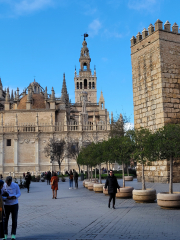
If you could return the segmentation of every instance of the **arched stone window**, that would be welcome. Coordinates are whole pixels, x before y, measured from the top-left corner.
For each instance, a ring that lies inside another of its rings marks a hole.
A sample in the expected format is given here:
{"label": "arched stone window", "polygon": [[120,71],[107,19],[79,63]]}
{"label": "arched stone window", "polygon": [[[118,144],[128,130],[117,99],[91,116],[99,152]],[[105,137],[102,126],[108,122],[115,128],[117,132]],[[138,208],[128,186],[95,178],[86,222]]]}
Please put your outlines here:
{"label": "arched stone window", "polygon": [[92,82],[92,89],[95,89],[95,84],[96,83]]}
{"label": "arched stone window", "polygon": [[82,82],[80,82],[80,89],[82,89]]}
{"label": "arched stone window", "polygon": [[77,89],[79,89],[79,82],[77,82]]}
{"label": "arched stone window", "polygon": [[87,69],[87,64],[85,62],[83,65],[83,70],[86,71]]}
{"label": "arched stone window", "polygon": [[89,82],[89,89],[91,89],[91,82]]}

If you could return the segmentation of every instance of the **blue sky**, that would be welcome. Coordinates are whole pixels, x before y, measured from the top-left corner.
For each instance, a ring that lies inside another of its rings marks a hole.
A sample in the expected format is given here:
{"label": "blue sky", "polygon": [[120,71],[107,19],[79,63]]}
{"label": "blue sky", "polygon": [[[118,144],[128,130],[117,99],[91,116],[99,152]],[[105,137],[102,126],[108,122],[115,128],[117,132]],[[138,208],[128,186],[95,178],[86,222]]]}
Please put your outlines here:
{"label": "blue sky", "polygon": [[75,103],[74,86],[74,72],[75,64],[78,71],[79,69],[79,63],[80,51],[83,39],[82,34],[86,32],[89,34],[87,41],[90,53],[91,61],[91,70],[96,64],[97,78],[98,101],[102,89],[105,100],[105,105],[109,112],[113,111],[115,116],[120,113],[124,113],[131,118],[133,124],[133,99],[130,48],[130,38],[149,26],[150,23],[154,24],[158,17],[164,24],[167,19],[172,25],[175,22],[180,25],[180,13],[179,15],[180,4],[180,0],[91,0],[87,1],[81,0],[0,0],[0,74],[4,87],[10,87],[10,89],[15,89],[19,87],[21,91],[31,83],[36,75],[35,80],[40,83],[42,87],[47,86],[49,93],[53,85],[57,97],[61,94],[63,75],[65,71],[68,90],[71,101]]}

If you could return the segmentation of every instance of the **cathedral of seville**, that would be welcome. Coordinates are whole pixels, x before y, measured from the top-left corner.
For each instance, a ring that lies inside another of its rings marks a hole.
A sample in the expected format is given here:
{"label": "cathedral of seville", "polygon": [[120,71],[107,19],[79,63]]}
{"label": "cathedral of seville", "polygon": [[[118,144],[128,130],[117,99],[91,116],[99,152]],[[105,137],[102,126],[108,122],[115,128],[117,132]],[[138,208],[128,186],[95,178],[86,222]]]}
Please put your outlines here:
{"label": "cathedral of seville", "polygon": [[[154,131],[168,123],[180,123],[180,39],[179,26],[175,23],[171,26],[170,22],[166,21],[163,28],[163,23],[158,19],[155,23],[155,28],[151,23],[147,29],[143,29],[142,33],[139,32],[136,37],[131,37],[131,57],[132,67],[133,89],[134,113],[134,122],[135,128],[145,127]],[[145,167],[145,178],[147,181],[162,182],[169,182],[169,163],[165,160],[152,163]],[[173,176],[174,182],[180,182],[180,160],[176,160],[173,169]],[[141,166],[137,166],[138,181],[141,179]]]}
{"label": "cathedral of seville", "polygon": [[[66,86],[65,73],[63,76],[63,80],[61,93],[61,97],[57,99],[54,89],[49,90],[44,85],[43,87],[38,83],[35,80],[26,87],[21,94],[18,87],[14,93],[9,91],[10,88],[4,89],[1,80],[0,83],[0,168],[0,174],[15,174],[16,176],[28,171],[35,173],[39,173],[43,171],[54,170],[59,170],[58,163],[50,163],[50,158],[45,157],[44,148],[50,138],[61,139],[68,141],[68,138],[77,141],[81,144],[84,142],[97,142],[108,138],[108,134],[110,129],[109,114],[105,107],[105,102],[102,91],[98,103],[97,101],[97,83],[96,68],[93,73],[90,68],[90,64],[91,60],[87,43],[84,38],[79,59],[80,65],[79,76],[75,69],[74,77],[75,97],[75,103],[71,103]],[[61,165],[61,170],[78,169],[75,159],[65,158]]]}

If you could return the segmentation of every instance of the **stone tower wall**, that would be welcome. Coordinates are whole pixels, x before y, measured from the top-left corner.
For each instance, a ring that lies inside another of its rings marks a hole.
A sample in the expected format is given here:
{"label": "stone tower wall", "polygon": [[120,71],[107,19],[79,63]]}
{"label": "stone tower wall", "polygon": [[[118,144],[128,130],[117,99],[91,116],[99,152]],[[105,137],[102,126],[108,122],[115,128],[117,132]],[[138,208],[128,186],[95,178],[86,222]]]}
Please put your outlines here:
{"label": "stone tower wall", "polygon": [[[178,27],[176,23],[172,26],[172,31],[168,20],[164,25],[164,29],[162,26],[162,22],[158,19],[154,27],[150,24],[148,31],[145,29],[135,37],[132,37],[131,42],[131,55],[132,67],[133,89],[134,113],[134,123],[136,129],[143,127],[155,130],[165,125],[166,123],[171,122],[175,123],[180,122],[180,35],[178,32]],[[145,167],[145,179],[148,181],[168,182],[169,178],[169,164],[167,160],[152,163]],[[177,160],[174,167],[174,182],[180,182],[180,162]],[[137,166],[138,181],[141,179],[141,166]]]}

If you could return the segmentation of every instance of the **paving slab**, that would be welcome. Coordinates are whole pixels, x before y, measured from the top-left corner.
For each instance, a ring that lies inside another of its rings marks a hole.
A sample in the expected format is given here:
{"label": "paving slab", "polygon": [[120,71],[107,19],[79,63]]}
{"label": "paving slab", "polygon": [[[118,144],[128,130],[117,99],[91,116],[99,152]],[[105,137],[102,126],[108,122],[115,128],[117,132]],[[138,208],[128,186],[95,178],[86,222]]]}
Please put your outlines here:
{"label": "paving slab", "polygon": [[[139,204],[134,202],[133,199],[116,199],[116,209],[108,208],[108,197],[101,193],[95,193],[83,187],[82,182],[79,180],[79,189],[69,189],[68,182],[59,182],[58,199],[52,199],[51,187],[45,182],[31,182],[30,193],[27,193],[26,189],[21,190],[22,195],[19,199],[19,213],[18,220],[17,239],[38,240],[60,240],[86,240],[99,240],[103,239],[126,240],[126,239],[133,240],[174,240],[180,239],[180,210],[167,210],[161,209],[156,203]],[[159,192],[163,192],[168,191],[168,184],[154,183],[146,183],[146,186],[154,188]],[[136,189],[141,189],[141,184],[136,179],[132,182],[126,182],[126,186],[132,186]],[[180,183],[174,184],[174,191],[180,191]],[[9,229],[9,233],[11,226],[11,220],[10,218]],[[118,180],[120,185],[122,186],[122,180]]]}

